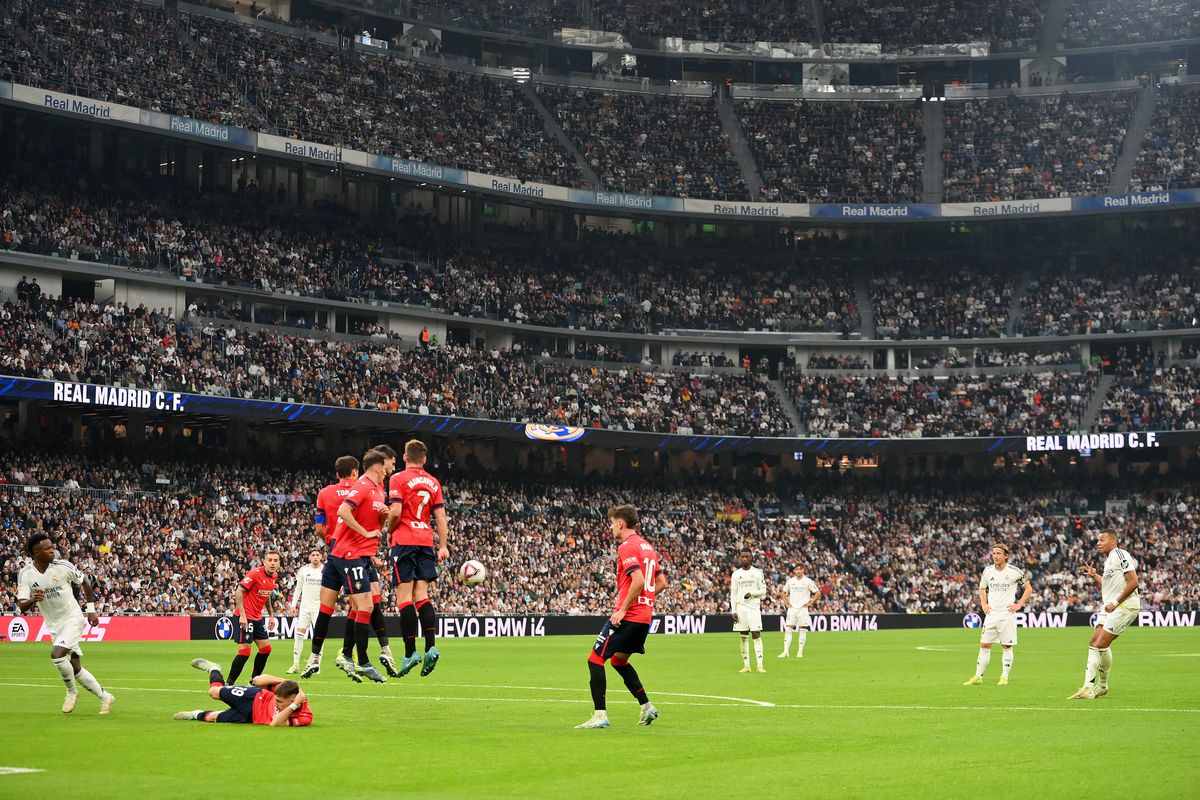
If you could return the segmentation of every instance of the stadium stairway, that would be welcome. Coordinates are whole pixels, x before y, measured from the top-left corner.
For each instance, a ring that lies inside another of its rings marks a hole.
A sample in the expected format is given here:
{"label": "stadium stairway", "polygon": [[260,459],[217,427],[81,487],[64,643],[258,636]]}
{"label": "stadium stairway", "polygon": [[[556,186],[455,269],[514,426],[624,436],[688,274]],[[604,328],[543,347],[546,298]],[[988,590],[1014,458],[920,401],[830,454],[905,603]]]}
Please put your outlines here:
{"label": "stadium stairway", "polygon": [[824,43],[824,21],[822,4],[822,0],[807,0],[808,11],[810,16],[811,24],[811,28],[814,33],[815,39],[818,44]]}
{"label": "stadium stairway", "polygon": [[945,135],[945,102],[924,102],[922,106],[922,128],[925,139],[922,203],[941,203],[944,195],[944,176],[945,164],[943,158]]}
{"label": "stadium stairway", "polygon": [[728,92],[722,88],[717,94],[716,104],[723,131],[729,138],[734,147],[734,153],[740,167],[751,198],[758,198],[763,182],[749,145],[745,133]]}
{"label": "stadium stairway", "polygon": [[535,91],[532,82],[527,82],[521,85],[522,90],[543,120],[545,132],[556,138],[563,148],[571,154],[585,179],[596,190],[602,190],[608,188],[602,185],[597,174],[571,141],[560,126],[552,113],[542,104]]}
{"label": "stadium stairway", "polygon": [[1008,337],[1015,336],[1019,328],[1023,312],[1023,300],[1027,293],[1031,281],[1031,277],[1028,272],[1022,272],[1017,277],[1013,289],[1005,327],[1005,332]]}
{"label": "stadium stairway", "polygon": [[264,103],[252,101],[249,84],[245,78],[231,74],[226,63],[221,60],[215,50],[204,45],[197,37],[193,35],[188,23],[188,17],[179,13],[177,8],[172,9],[168,3],[164,11],[177,27],[177,36],[180,46],[196,51],[226,79],[230,85],[237,88],[238,93],[245,102],[245,108],[257,117],[265,129],[277,134],[286,135],[276,124],[275,119]]}
{"label": "stadium stairway", "polygon": [[873,305],[869,286],[866,275],[859,269],[854,276],[855,299],[860,317],[861,329],[861,335],[863,339],[877,339]]}
{"label": "stadium stairway", "polygon": [[1049,0],[1043,19],[1042,28],[1040,32],[1037,49],[1038,53],[1051,53],[1057,51],[1059,43],[1069,10],[1074,0]]}
{"label": "stadium stairway", "polygon": [[803,425],[798,411],[780,379],[776,378],[769,381],[769,385],[776,396],[794,431],[798,434],[806,431]]}
{"label": "stadium stairway", "polygon": [[1119,158],[1111,179],[1110,194],[1123,194],[1128,192],[1131,178],[1143,145],[1144,140],[1156,108],[1158,95],[1157,80],[1152,79],[1142,91],[1138,100],[1137,107],[1128,128]]}
{"label": "stadium stairway", "polygon": [[1107,374],[1101,374],[1096,389],[1086,407],[1082,420],[1081,427],[1083,431],[1091,431],[1096,424],[1110,389],[1115,380],[1115,376]]}

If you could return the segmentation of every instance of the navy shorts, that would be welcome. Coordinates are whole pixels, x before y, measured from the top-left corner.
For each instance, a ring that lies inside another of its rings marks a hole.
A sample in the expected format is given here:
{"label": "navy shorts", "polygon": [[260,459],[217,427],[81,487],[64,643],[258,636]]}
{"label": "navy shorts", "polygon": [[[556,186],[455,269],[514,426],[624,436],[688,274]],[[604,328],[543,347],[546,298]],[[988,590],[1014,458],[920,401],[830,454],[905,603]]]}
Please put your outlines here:
{"label": "navy shorts", "polygon": [[[373,563],[369,563],[368,573],[369,579],[372,584],[381,582],[378,570]],[[367,560],[370,562],[370,559]]]}
{"label": "navy shorts", "polygon": [[252,723],[252,716],[254,699],[263,688],[244,686],[225,686],[220,689],[219,699],[228,705],[228,709],[219,713],[216,721],[224,723]]}
{"label": "navy shorts", "polygon": [[236,641],[239,645],[250,644],[252,641],[269,639],[269,633],[267,629],[265,619],[259,619],[255,620],[247,620],[245,627],[241,626],[239,621],[237,632]]}
{"label": "navy shorts", "polygon": [[602,659],[607,660],[617,653],[631,654],[636,653],[645,653],[645,644],[650,628],[649,623],[622,621],[620,625],[614,628],[610,621],[606,621],[592,648],[593,652]]}
{"label": "navy shorts", "polygon": [[436,581],[438,574],[437,561],[433,546],[401,545],[394,545],[390,551],[392,562],[393,576],[397,583],[403,584],[418,580],[429,582]]}
{"label": "navy shorts", "polygon": [[330,555],[325,562],[322,568],[321,583],[322,588],[336,591],[340,591],[343,585],[343,574],[342,569],[343,559]]}
{"label": "navy shorts", "polygon": [[342,573],[342,585],[348,594],[354,594],[369,593],[371,589],[371,572],[373,568],[369,557],[362,557],[358,558],[351,558],[339,559]]}

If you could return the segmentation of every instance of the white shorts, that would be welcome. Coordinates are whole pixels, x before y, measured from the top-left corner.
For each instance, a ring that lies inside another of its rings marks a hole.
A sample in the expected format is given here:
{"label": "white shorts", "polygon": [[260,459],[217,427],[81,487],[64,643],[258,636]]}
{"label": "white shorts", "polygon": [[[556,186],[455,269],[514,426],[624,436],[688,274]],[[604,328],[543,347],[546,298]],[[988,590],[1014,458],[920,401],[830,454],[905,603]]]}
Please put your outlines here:
{"label": "white shorts", "polygon": [[297,631],[303,630],[310,631],[314,628],[316,620],[319,614],[319,606],[310,610],[302,608],[299,611],[295,619],[295,627]]}
{"label": "white shorts", "polygon": [[785,625],[791,628],[807,628],[811,627],[811,621],[808,609],[804,608],[788,608],[786,616]]}
{"label": "white shorts", "polygon": [[82,651],[79,644],[87,624],[85,619],[81,618],[77,620],[71,620],[63,624],[55,633],[53,641],[53,647],[61,647],[73,652],[77,655],[82,656]]}
{"label": "white shorts", "polygon": [[1015,614],[1010,613],[1002,615],[990,614],[985,617],[982,628],[980,642],[982,644],[1000,644],[1006,646],[1015,646],[1017,642],[1017,627]]}
{"label": "white shorts", "polygon": [[1100,611],[1097,616],[1096,624],[1114,636],[1120,636],[1130,625],[1135,623],[1138,615],[1138,611],[1119,606],[1111,612]]}
{"label": "white shorts", "polygon": [[734,623],[733,630],[736,632],[744,632],[753,631],[757,632],[762,630],[762,622],[761,611],[757,609],[752,609],[742,608],[737,613],[737,622]]}

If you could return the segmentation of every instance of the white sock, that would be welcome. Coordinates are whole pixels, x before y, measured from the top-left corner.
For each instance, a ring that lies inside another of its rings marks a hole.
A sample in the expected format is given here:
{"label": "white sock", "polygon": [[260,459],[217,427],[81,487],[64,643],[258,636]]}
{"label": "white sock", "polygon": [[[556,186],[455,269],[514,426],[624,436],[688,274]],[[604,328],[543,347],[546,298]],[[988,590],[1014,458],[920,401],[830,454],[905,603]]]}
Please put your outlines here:
{"label": "white sock", "polygon": [[1010,648],[1002,651],[1002,677],[1008,678],[1013,664],[1014,656],[1014,650]]}
{"label": "white sock", "polygon": [[745,667],[749,667],[749,636],[743,635],[740,638],[740,644],[742,659]]}
{"label": "white sock", "polygon": [[1113,655],[1110,647],[1099,650],[1100,656],[1099,667],[1097,673],[1097,682],[1099,686],[1107,687],[1109,674],[1113,660]]}
{"label": "white sock", "polygon": [[798,649],[797,656],[802,657],[804,653],[807,631],[802,628],[798,633]]}
{"label": "white sock", "polygon": [[65,685],[68,694],[77,694],[74,670],[71,664],[70,655],[56,659],[52,659],[52,662],[58,670]]}
{"label": "white sock", "polygon": [[595,710],[593,717],[595,719],[607,719],[607,710]]}
{"label": "white sock", "polygon": [[986,670],[990,662],[991,652],[990,648],[980,648],[977,660],[977,670],[976,674],[978,677],[982,677]]}
{"label": "white sock", "polygon": [[1084,686],[1093,686],[1100,664],[1101,659],[1100,650],[1093,647],[1089,647],[1087,666],[1085,673]]}
{"label": "white sock", "polygon": [[75,680],[87,690],[102,699],[105,693],[98,681],[86,668],[85,668],[75,675]]}
{"label": "white sock", "polygon": [[789,653],[793,637],[793,633],[791,629],[786,629],[784,635],[784,641],[783,654],[786,655]]}
{"label": "white sock", "polygon": [[295,634],[293,653],[294,655],[293,666],[298,667],[303,653],[305,637],[305,634],[297,630]]}
{"label": "white sock", "polygon": [[759,668],[763,668],[763,654],[764,652],[763,641],[760,637],[754,639],[754,647],[757,665]]}

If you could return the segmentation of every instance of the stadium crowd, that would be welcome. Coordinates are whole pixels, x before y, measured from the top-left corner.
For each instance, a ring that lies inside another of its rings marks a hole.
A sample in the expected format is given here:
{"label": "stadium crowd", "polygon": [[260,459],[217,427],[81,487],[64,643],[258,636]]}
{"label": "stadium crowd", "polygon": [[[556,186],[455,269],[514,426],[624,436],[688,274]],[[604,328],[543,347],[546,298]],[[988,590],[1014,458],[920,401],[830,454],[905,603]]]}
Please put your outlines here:
{"label": "stadium crowd", "polygon": [[27,304],[6,303],[0,311],[0,374],[100,383],[132,382],[141,387],[245,398],[280,399],[364,409],[687,434],[781,435],[791,426],[766,376],[751,372],[702,374],[681,370],[643,370],[633,367],[606,369],[563,361],[533,360],[516,350],[499,351],[449,344],[403,350],[388,340],[315,338],[281,334],[268,329],[249,331],[200,319],[177,325],[173,310],[90,303],[68,299],[35,298]]}
{"label": "stadium crowd", "polygon": [[1123,91],[1024,97],[954,102],[946,106],[945,166],[944,185],[946,202],[969,201],[995,201],[1063,197],[1104,193],[1116,165],[1137,98],[1136,91]]}
{"label": "stadium crowd", "polygon": [[1038,0],[1020,0],[1008,3],[990,3],[985,0],[969,0],[965,2],[948,2],[944,0],[918,0],[912,3],[897,3],[893,0],[825,0],[824,5],[824,39],[829,42],[871,42],[897,47],[982,41],[990,43],[1021,43],[1036,38],[1041,25],[1045,3]]}
{"label": "stadium crowd", "polygon": [[916,105],[878,102],[837,102],[740,100],[736,107],[764,181],[760,199],[775,202],[853,203],[870,202],[916,202],[921,199],[924,137],[920,125],[921,111]]}
{"label": "stadium crowd", "polygon": [[713,99],[631,92],[595,91],[541,84],[537,88],[539,99],[553,112],[566,135],[596,172],[605,188],[632,193],[739,200],[750,199],[729,138],[723,131]]}
{"label": "stadium crowd", "polygon": [[[734,485],[705,478],[682,482],[607,477],[510,480],[435,468],[446,484],[453,563],[471,556],[489,566],[489,581],[474,589],[445,578],[436,585],[434,599],[442,613],[600,614],[611,608],[614,547],[603,516],[609,506],[633,500],[643,512],[643,531],[662,555],[672,588],[663,595],[663,613],[727,613],[727,578],[739,550],[750,547],[773,589],[780,588],[792,564],[802,561],[821,588],[818,613],[977,611],[977,581],[994,540],[1011,543],[1014,563],[1030,572],[1035,590],[1031,609],[1089,610],[1096,601],[1095,587],[1077,567],[1095,561],[1094,532],[1117,523],[1140,563],[1144,607],[1194,609],[1200,602],[1196,496],[1180,481],[1046,480],[1035,475],[982,486],[968,479],[917,479],[896,485],[819,482],[796,486],[746,480]],[[55,535],[60,553],[98,581],[101,613],[229,615],[236,583],[269,545],[281,551],[284,570],[275,607],[285,609],[297,568],[321,541],[312,531],[315,492],[332,479],[316,469],[268,467],[200,459],[174,445],[175,458],[161,453],[96,456],[40,451],[0,457],[2,608],[12,608],[22,542],[35,529]],[[764,610],[781,612],[777,590],[764,599]],[[384,607],[395,611],[385,580]]]}
{"label": "stadium crowd", "polygon": [[944,262],[926,261],[889,267],[871,280],[870,285],[877,333],[901,339],[932,337],[969,338],[988,338],[1004,335],[1013,286],[1013,277],[1000,271],[989,271],[980,265],[951,267]]}
{"label": "stadium crowd", "polygon": [[1087,402],[1096,388],[1096,373],[1075,374],[1061,371],[1048,371],[1039,373],[994,375],[957,375],[936,379],[921,377],[787,375],[785,383],[807,433],[814,436],[915,438],[947,436],[1018,435],[1080,431]]}
{"label": "stadium crowd", "polygon": [[1154,114],[1144,139],[1131,179],[1130,191],[1145,192],[1180,189],[1200,186],[1200,88],[1177,86],[1160,86]]}
{"label": "stadium crowd", "polygon": [[1067,48],[1081,48],[1108,45],[1180,40],[1194,37],[1200,29],[1200,7],[1189,0],[1075,0],[1069,4],[1063,38]]}

